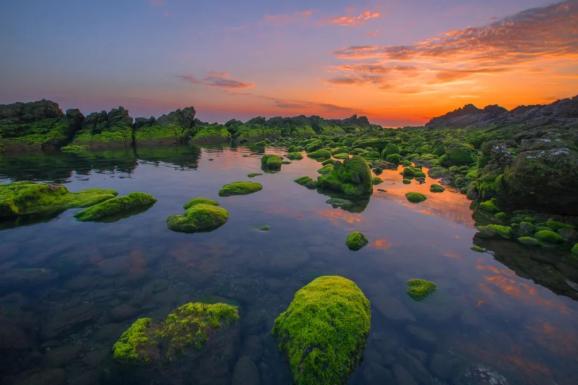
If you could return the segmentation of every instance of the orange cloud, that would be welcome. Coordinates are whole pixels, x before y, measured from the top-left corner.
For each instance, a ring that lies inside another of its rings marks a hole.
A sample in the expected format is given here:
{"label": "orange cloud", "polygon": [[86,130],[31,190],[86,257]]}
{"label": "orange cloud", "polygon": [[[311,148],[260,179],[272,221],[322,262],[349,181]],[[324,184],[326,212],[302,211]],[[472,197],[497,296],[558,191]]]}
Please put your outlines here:
{"label": "orange cloud", "polygon": [[178,75],[177,77],[192,84],[197,84],[220,88],[233,89],[239,89],[250,88],[254,87],[255,84],[231,79],[229,74],[225,72],[210,72],[205,78],[201,80],[196,78],[192,75]]}
{"label": "orange cloud", "polygon": [[339,16],[329,19],[327,23],[340,26],[351,27],[357,26],[372,20],[377,19],[381,17],[381,13],[377,11],[371,11],[367,10],[358,15],[352,16]]}

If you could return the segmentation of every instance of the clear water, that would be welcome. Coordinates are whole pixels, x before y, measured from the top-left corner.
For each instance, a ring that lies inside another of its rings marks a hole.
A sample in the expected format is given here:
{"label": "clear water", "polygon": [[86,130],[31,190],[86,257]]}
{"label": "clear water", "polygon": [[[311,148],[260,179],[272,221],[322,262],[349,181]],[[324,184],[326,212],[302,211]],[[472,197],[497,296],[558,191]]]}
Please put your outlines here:
{"label": "clear water", "polygon": [[[111,382],[103,374],[110,364],[110,347],[126,327],[138,316],[162,318],[177,305],[196,300],[229,301],[241,306],[241,335],[228,368],[206,365],[200,369],[206,383],[291,384],[288,367],[269,332],[275,318],[288,305],[295,291],[319,275],[340,274],[355,280],[372,303],[372,324],[363,362],[350,378],[349,384],[578,384],[578,304],[574,271],[562,271],[556,253],[533,252],[508,242],[487,243],[492,252],[480,253],[470,250],[475,231],[468,199],[449,190],[441,194],[429,194],[429,185],[403,185],[398,171],[386,171],[363,212],[349,212],[326,204],[328,197],[293,183],[294,178],[304,175],[315,176],[320,164],[307,158],[282,167],[282,172],[255,177],[265,188],[253,195],[219,198],[216,193],[223,184],[237,180],[247,180],[246,173],[260,172],[260,156],[243,149],[210,149],[172,148],[98,153],[86,158],[70,155],[41,155],[0,158],[0,183],[24,179],[63,182],[72,191],[92,187],[115,188],[121,193],[141,191],[153,194],[159,201],[146,212],[112,223],[77,223],[73,209],[51,219],[0,230],[0,353],[0,373],[4,384],[91,384]],[[182,204],[195,195],[215,198],[230,211],[229,223],[211,233],[183,234],[169,231],[164,222],[168,215],[182,212]],[[416,303],[405,292],[407,278],[423,277],[439,284],[435,295]],[[348,251],[343,242],[351,230],[362,230],[371,243],[359,252]],[[239,357],[249,358],[259,372],[245,379],[247,371],[233,370]],[[423,191],[430,199],[417,205],[405,201],[404,192]],[[270,225],[270,232],[259,231],[262,225]]]}

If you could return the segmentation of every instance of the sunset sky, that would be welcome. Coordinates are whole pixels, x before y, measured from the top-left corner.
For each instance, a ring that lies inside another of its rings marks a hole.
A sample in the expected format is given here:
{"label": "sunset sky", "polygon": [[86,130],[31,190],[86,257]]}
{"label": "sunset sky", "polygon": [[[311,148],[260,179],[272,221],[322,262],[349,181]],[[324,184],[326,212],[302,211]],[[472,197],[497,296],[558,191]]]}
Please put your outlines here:
{"label": "sunset sky", "polygon": [[354,113],[366,115],[374,122],[389,126],[418,125],[435,116],[469,103],[478,105],[499,104],[509,108],[522,104],[546,103],[578,94],[578,0],[559,2],[544,0],[407,0],[363,1],[322,0],[306,1],[153,0],[100,1],[76,0],[19,0],[0,3],[0,103],[35,100],[43,98],[55,100],[64,108],[77,107],[86,113],[122,105],[130,110],[132,116],[155,115],[193,104],[202,120],[223,122],[231,118],[247,119],[256,116],[315,114],[327,117],[345,117]]}

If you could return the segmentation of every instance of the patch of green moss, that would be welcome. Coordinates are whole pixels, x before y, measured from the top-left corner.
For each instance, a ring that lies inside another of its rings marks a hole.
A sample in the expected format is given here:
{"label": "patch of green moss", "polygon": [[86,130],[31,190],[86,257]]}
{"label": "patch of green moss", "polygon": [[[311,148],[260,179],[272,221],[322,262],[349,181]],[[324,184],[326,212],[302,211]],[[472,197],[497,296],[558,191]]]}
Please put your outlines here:
{"label": "patch of green moss", "polygon": [[219,206],[219,203],[214,200],[208,198],[202,197],[195,197],[188,201],[183,207],[186,210],[196,205],[201,204],[216,206]]}
{"label": "patch of green moss", "polygon": [[483,238],[489,238],[500,237],[506,239],[511,239],[512,235],[512,227],[508,226],[496,224],[491,224],[483,226],[479,226],[480,234]]}
{"label": "patch of green moss", "polygon": [[320,149],[312,152],[308,152],[308,157],[314,159],[318,161],[323,161],[331,158],[331,153],[329,150],[325,149]]}
{"label": "patch of green moss", "polygon": [[110,189],[88,189],[75,193],[69,192],[64,185],[29,182],[15,182],[10,184],[0,185],[0,219],[6,219],[29,215],[37,215],[57,213],[73,207],[87,207],[115,197],[117,192]]}
{"label": "patch of green moss", "polygon": [[378,177],[373,177],[372,180],[372,184],[374,185],[378,185],[384,182],[382,178]]}
{"label": "patch of green moss", "polygon": [[349,249],[352,250],[356,251],[364,247],[368,242],[367,238],[360,232],[358,231],[354,231],[350,233],[349,233],[346,239],[346,244]]}
{"label": "patch of green moss", "polygon": [[557,233],[551,230],[549,230],[543,229],[545,230],[540,230],[535,233],[534,237],[540,241],[552,244],[559,244],[564,242],[564,239]]}
{"label": "patch of green moss", "polygon": [[287,154],[287,158],[291,160],[299,160],[303,159],[303,157],[301,153],[299,152],[290,152]]}
{"label": "patch of green moss", "polygon": [[310,177],[308,176],[303,176],[293,180],[298,184],[304,186],[310,189],[315,189],[317,186],[317,182]]}
{"label": "patch of green moss", "polygon": [[479,206],[480,209],[489,213],[495,213],[500,211],[495,202],[495,199],[492,199],[481,202]]}
{"label": "patch of green moss", "polygon": [[392,154],[388,154],[385,158],[386,161],[391,163],[397,165],[401,162],[401,155],[396,153]]}
{"label": "patch of green moss", "polygon": [[356,284],[350,280],[339,276],[321,276],[297,291],[290,305],[275,321],[273,332],[279,343],[279,347],[287,356],[295,385],[328,385],[345,384],[350,374],[359,364],[369,331],[371,320],[370,305],[368,300]]}
{"label": "patch of green moss", "polygon": [[330,164],[326,164],[321,168],[317,170],[318,173],[323,175],[328,174],[333,171],[334,167],[332,163],[328,163]]}
{"label": "patch of green moss", "polygon": [[371,195],[373,189],[371,171],[365,159],[359,156],[355,156],[342,162],[335,161],[334,166],[332,171],[326,175],[322,175],[317,179],[318,187],[340,193],[348,197],[363,197]]}
{"label": "patch of green moss", "polygon": [[184,214],[180,215],[172,215],[167,218],[167,227],[173,231],[191,233],[196,232],[204,232],[211,231],[223,225],[227,222],[230,213],[224,208],[217,205],[204,203],[199,203],[193,205],[186,209]]}
{"label": "patch of green moss", "polygon": [[430,187],[430,192],[437,193],[441,193],[445,191],[445,188],[442,186],[438,184],[432,184]]}
{"label": "patch of green moss", "polygon": [[522,236],[517,238],[517,241],[522,244],[526,246],[536,247],[541,246],[541,242],[535,238],[534,237],[526,236]]}
{"label": "patch of green moss", "polygon": [[402,181],[403,184],[411,184],[411,180],[406,178],[405,177]]}
{"label": "patch of green moss", "polygon": [[421,300],[425,298],[431,294],[436,290],[437,286],[435,283],[424,279],[411,279],[407,281],[407,292],[410,297],[415,300]]}
{"label": "patch of green moss", "polygon": [[251,173],[247,174],[247,177],[252,178],[263,175],[262,173]]}
{"label": "patch of green moss", "polygon": [[410,202],[413,203],[419,203],[424,201],[428,198],[423,194],[418,192],[409,192],[405,194],[406,199]]}
{"label": "patch of green moss", "polygon": [[139,318],[123,333],[113,346],[112,353],[115,360],[122,363],[137,364],[149,364],[155,361],[171,361],[187,349],[200,350],[210,337],[212,332],[228,326],[239,320],[238,307],[221,303],[210,304],[195,302],[191,302],[183,305],[174,310],[161,322],[156,323],[150,318]]}
{"label": "patch of green moss", "polygon": [[261,161],[261,167],[263,170],[270,171],[277,171],[281,169],[282,164],[283,160],[280,156],[272,154],[266,154],[262,156]]}
{"label": "patch of green moss", "polygon": [[247,181],[237,181],[224,185],[219,192],[219,196],[223,196],[242,195],[250,194],[262,190],[262,186],[260,183]]}
{"label": "patch of green moss", "polygon": [[81,221],[104,221],[146,209],[154,204],[156,200],[154,197],[148,194],[140,192],[133,192],[125,196],[117,197],[101,202],[75,214],[76,218]]}
{"label": "patch of green moss", "polygon": [[333,157],[336,159],[344,160],[349,158],[349,154],[347,153],[338,153],[333,155]]}
{"label": "patch of green moss", "polygon": [[478,245],[476,245],[474,244],[471,248],[472,251],[479,252],[485,252],[486,250],[486,249]]}

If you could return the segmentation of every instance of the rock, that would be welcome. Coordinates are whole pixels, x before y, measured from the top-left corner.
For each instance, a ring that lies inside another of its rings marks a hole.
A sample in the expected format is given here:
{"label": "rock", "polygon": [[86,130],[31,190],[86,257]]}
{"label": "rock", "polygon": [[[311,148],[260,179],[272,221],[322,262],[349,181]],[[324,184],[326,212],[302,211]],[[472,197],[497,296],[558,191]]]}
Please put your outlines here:
{"label": "rock", "polygon": [[346,243],[347,247],[351,250],[356,251],[362,248],[369,243],[367,239],[362,233],[358,231],[354,231],[354,232],[349,233],[346,239]]}
{"label": "rock", "polygon": [[335,162],[333,171],[325,175],[321,175],[318,179],[317,184],[320,188],[343,194],[346,197],[352,197],[357,198],[370,196],[373,190],[371,171],[366,161],[361,156],[355,156],[342,162]]}
{"label": "rock", "polygon": [[299,152],[290,152],[287,154],[287,158],[291,160],[299,160],[303,159],[303,157],[301,153]]}
{"label": "rock", "polygon": [[219,206],[217,202],[204,198],[194,198],[185,205],[185,213],[181,215],[172,215],[167,218],[167,227],[173,231],[190,233],[195,232],[202,232],[215,230],[226,223],[230,213],[224,208]]}
{"label": "rock", "polygon": [[281,168],[283,160],[280,156],[271,154],[265,154],[261,159],[261,168],[265,171],[279,171]]}
{"label": "rock", "polygon": [[540,241],[551,244],[556,244],[563,243],[564,239],[557,233],[551,230],[538,230],[534,235],[535,238]]}
{"label": "rock", "polygon": [[262,190],[263,187],[260,183],[247,181],[237,181],[224,185],[219,192],[219,196],[223,196],[242,195],[250,194]]}
{"label": "rock", "polygon": [[410,297],[415,300],[421,300],[430,295],[436,290],[437,286],[434,282],[428,281],[424,279],[411,279],[407,281],[407,292]]}
{"label": "rock", "polygon": [[242,356],[237,362],[234,368],[233,374],[232,385],[260,385],[259,371],[254,362],[250,358],[246,356]]}
{"label": "rock", "polygon": [[307,153],[307,156],[318,161],[322,161],[330,159],[332,155],[330,151],[326,149],[318,149],[318,150],[310,152]]}
{"label": "rock", "polygon": [[308,176],[302,176],[304,177],[300,177],[294,180],[296,183],[306,187],[310,189],[315,189],[317,186],[317,182],[310,177]]}
{"label": "rock", "polygon": [[134,192],[124,196],[122,196],[109,199],[97,204],[75,214],[75,218],[81,221],[114,221],[143,211],[154,205],[157,199],[148,194],[140,192]]}
{"label": "rock", "polygon": [[424,201],[428,198],[425,195],[417,192],[409,192],[405,194],[406,199],[410,202],[413,203],[419,203]]}
{"label": "rock", "polygon": [[370,310],[369,301],[355,283],[345,278],[337,276],[323,276],[314,280],[298,291],[290,305],[275,321],[273,332],[279,343],[280,349],[287,354],[295,385],[331,385],[345,383],[351,372],[359,364],[370,326]]}
{"label": "rock", "polygon": [[430,187],[430,192],[437,193],[441,193],[445,191],[445,188],[442,186],[438,184],[432,184]]}

